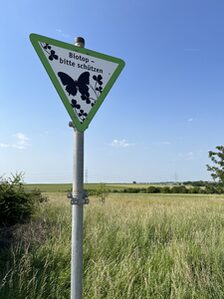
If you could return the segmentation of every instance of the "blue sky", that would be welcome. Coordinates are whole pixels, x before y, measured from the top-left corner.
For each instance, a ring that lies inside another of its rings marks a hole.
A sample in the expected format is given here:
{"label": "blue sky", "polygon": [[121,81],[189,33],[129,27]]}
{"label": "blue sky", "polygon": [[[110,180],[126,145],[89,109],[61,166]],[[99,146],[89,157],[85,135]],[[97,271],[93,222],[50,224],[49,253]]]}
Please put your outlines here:
{"label": "blue sky", "polygon": [[223,0],[147,0],[79,1],[42,1],[15,0],[2,2],[0,16],[1,39],[0,72],[0,174],[8,175],[17,171],[24,171],[26,182],[72,182],[73,131],[67,126],[70,119],[50,80],[29,40],[29,33],[36,33],[70,43],[79,35],[86,39],[86,48],[120,58],[126,62],[126,66],[85,133],[85,166],[88,182],[131,182],[135,180],[139,182],[202,180],[211,179],[205,165],[209,163],[208,151],[223,143],[224,119],[223,115],[224,101],[224,41],[223,36],[224,20],[223,16],[224,4]]}

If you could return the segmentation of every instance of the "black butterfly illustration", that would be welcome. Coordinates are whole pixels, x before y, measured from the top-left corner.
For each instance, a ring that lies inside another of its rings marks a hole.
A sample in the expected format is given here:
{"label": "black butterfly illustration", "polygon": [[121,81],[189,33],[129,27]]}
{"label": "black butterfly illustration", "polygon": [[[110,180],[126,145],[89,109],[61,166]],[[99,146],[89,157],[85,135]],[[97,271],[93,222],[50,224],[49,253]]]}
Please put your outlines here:
{"label": "black butterfly illustration", "polygon": [[63,72],[58,72],[58,75],[61,80],[62,84],[67,87],[65,88],[69,95],[71,95],[75,96],[77,93],[77,91],[79,91],[82,97],[89,98],[90,94],[89,93],[89,89],[88,84],[89,86],[89,81],[90,73],[88,72],[83,72],[79,77],[77,80],[73,80],[70,76]]}

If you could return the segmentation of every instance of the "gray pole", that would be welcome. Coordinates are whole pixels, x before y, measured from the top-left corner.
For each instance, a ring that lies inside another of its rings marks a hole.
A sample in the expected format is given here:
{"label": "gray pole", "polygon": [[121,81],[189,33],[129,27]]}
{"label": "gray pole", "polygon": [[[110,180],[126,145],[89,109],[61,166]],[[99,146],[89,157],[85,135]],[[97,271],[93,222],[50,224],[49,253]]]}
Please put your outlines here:
{"label": "gray pole", "polygon": [[83,205],[82,201],[83,197],[83,163],[84,137],[84,133],[79,133],[78,131],[74,131],[74,139],[75,143],[74,150],[74,154],[73,161],[74,159],[73,180],[73,190],[72,195],[73,199],[77,200],[77,203],[73,202],[72,207],[72,224],[71,255],[71,299],[82,299],[82,285],[83,251]]}
{"label": "gray pole", "polygon": [[[74,144],[73,169],[73,186],[71,199],[72,207],[72,227],[71,250],[71,299],[82,299],[82,287],[83,265],[83,204],[87,203],[86,200],[83,188],[83,180],[84,158],[84,133],[77,132],[74,127],[74,138],[75,146]],[[83,38],[78,37],[75,41],[75,45],[80,47],[84,47],[84,42],[85,42]],[[73,126],[71,122],[69,126]]]}

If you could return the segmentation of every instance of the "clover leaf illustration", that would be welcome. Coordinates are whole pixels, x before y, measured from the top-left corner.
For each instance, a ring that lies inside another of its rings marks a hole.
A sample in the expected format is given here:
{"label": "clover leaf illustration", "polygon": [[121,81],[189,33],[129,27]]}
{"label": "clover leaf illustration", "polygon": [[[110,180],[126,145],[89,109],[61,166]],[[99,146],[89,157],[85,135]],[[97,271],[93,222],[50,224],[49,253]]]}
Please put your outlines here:
{"label": "clover leaf illustration", "polygon": [[95,80],[97,84],[98,83],[100,85],[102,85],[103,84],[102,79],[103,79],[101,75],[96,76],[95,74],[93,77],[93,80]]}
{"label": "clover leaf illustration", "polygon": [[45,52],[49,55],[48,58],[48,59],[52,61],[55,60],[53,59],[58,60],[58,55],[56,55],[55,51],[51,49],[51,46],[49,44],[45,43],[42,44],[41,42],[41,45]]}
{"label": "clover leaf illustration", "polygon": [[54,59],[57,60],[58,58],[58,56],[56,55],[54,50],[51,50],[50,53],[49,60],[53,61],[52,60]]}
{"label": "clover leaf illustration", "polygon": [[72,98],[71,103],[72,107],[78,109],[80,109],[81,106],[77,103],[77,100],[73,99]]}
{"label": "clover leaf illustration", "polygon": [[99,92],[100,93],[101,93],[103,89],[102,87],[103,83],[102,79],[104,78],[99,74],[98,76],[95,75],[92,77],[95,82],[96,80],[95,85],[95,90]]}
{"label": "clover leaf illustration", "polygon": [[78,114],[79,117],[82,122],[84,121],[87,116],[87,113],[82,109],[81,108]]}

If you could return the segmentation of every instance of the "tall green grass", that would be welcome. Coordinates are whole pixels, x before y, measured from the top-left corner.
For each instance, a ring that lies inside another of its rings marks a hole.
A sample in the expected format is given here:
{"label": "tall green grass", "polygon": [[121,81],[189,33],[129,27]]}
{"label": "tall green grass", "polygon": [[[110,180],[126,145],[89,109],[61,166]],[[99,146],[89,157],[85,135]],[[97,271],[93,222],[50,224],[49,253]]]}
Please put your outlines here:
{"label": "tall green grass", "polygon": [[[92,197],[89,205],[85,207],[84,232],[84,283],[83,298],[94,299],[125,299],[190,298],[224,298],[224,200],[223,196],[190,195],[111,194],[104,204]],[[71,223],[70,206],[65,196],[57,193],[51,193],[49,197],[49,202],[45,204],[29,225],[16,226],[11,233],[10,243],[5,239],[5,243],[0,252],[0,265],[1,273],[0,298],[39,298],[43,299],[52,298],[69,298],[70,286],[70,227]]]}

